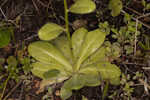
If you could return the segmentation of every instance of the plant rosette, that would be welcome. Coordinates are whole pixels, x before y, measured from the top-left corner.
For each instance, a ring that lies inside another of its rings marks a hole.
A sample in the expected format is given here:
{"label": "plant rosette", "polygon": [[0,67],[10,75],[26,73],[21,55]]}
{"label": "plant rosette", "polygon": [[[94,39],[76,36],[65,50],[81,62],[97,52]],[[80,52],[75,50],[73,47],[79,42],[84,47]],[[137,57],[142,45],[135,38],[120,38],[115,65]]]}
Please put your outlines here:
{"label": "plant rosette", "polygon": [[[88,30],[84,28],[80,28],[75,31],[72,36],[71,39],[72,48],[69,47],[69,42],[66,36],[64,35],[57,37],[56,34],[59,34],[65,30],[60,26],[56,25],[54,25],[54,28],[46,28],[46,27],[53,25],[53,23],[48,23],[42,27],[39,31],[39,33],[44,34],[50,34],[47,36],[51,36],[48,41],[37,41],[30,44],[28,48],[29,54],[37,60],[36,62],[31,65],[33,66],[32,73],[35,75],[43,79],[43,83],[45,80],[49,81],[48,84],[52,84],[62,82],[65,80],[63,87],[61,89],[61,98],[65,100],[65,99],[69,98],[72,94],[72,90],[77,90],[83,87],[84,86],[96,86],[100,85],[101,81],[104,80],[108,81],[112,84],[117,86],[120,82],[120,75],[121,73],[119,68],[115,65],[110,63],[105,60],[106,56],[105,57],[106,52],[105,48],[102,45],[105,39],[106,33],[101,31],[100,29],[96,29],[88,32]],[[39,39],[46,40],[48,40],[46,35]],[[55,33],[55,35],[49,35],[52,34]],[[57,31],[57,26],[59,27]],[[46,29],[45,31],[44,28]],[[41,36],[40,34],[39,37]]]}

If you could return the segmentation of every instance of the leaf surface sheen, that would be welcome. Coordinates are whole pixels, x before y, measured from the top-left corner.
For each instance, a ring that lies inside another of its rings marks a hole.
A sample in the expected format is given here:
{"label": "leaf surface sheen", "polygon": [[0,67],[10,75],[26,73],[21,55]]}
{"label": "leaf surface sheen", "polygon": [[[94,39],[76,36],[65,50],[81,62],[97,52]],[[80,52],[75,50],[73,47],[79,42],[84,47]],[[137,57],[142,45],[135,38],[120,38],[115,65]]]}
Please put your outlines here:
{"label": "leaf surface sheen", "polygon": [[102,79],[105,80],[109,80],[111,84],[116,85],[118,85],[120,82],[120,78],[121,72],[119,68],[115,65],[108,62],[100,62],[102,63],[98,63],[96,66],[98,67],[98,72],[99,70]]}
{"label": "leaf surface sheen", "polygon": [[102,62],[106,61],[106,54],[105,56],[106,52],[106,48],[104,47],[102,47],[100,48],[94,52],[94,53],[85,60],[82,66],[83,66],[83,67],[88,65],[93,64],[100,62]]}
{"label": "leaf surface sheen", "polygon": [[38,42],[31,43],[28,48],[29,54],[37,60],[44,63],[49,64],[55,64],[61,66],[63,66],[66,70],[70,71],[72,70],[72,66],[71,65],[62,54],[58,49],[51,44],[47,42],[43,41],[36,41]]}
{"label": "leaf surface sheen", "polygon": [[83,42],[85,37],[88,32],[88,30],[84,28],[80,28],[78,29],[73,33],[72,38],[72,42],[73,54],[76,59],[78,59],[78,56]]}
{"label": "leaf surface sheen", "polygon": [[101,30],[97,29],[96,30],[88,32],[82,45],[82,48],[80,49],[79,58],[77,62],[77,66],[79,67],[85,59],[91,55],[101,46],[104,41],[106,35],[103,31],[102,33]]}
{"label": "leaf surface sheen", "polygon": [[55,47],[59,49],[61,53],[65,56],[65,59],[66,57],[68,61],[72,64],[73,64],[73,58],[71,53],[71,49],[69,45],[69,42],[66,36],[61,36],[57,38],[53,41],[52,42],[55,46]]}

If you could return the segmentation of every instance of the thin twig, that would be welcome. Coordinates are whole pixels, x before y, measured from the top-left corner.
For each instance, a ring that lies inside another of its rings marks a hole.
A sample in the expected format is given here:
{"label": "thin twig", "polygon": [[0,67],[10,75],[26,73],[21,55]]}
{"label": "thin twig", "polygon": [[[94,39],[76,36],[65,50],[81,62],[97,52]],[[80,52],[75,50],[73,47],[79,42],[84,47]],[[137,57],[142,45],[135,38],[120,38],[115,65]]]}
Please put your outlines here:
{"label": "thin twig", "polygon": [[138,17],[136,20],[136,30],[135,35],[134,39],[135,37],[134,42],[134,57],[136,55],[136,51],[137,45],[136,47],[137,38],[138,26]]}
{"label": "thin twig", "polygon": [[38,0],[36,1],[38,2],[43,6],[47,8],[48,6],[49,5],[45,5],[42,1]]}
{"label": "thin twig", "polygon": [[131,65],[142,66],[146,66],[146,64],[142,64],[129,62],[123,62],[120,64]]}
{"label": "thin twig", "polygon": [[127,9],[133,12],[138,15],[139,15],[138,19],[145,17],[150,16],[150,13],[142,14],[135,10],[131,8],[127,7],[124,7]]}
{"label": "thin twig", "polygon": [[3,100],[7,100],[8,97],[17,89],[22,82],[21,80],[20,82],[18,82],[16,86],[5,96]]}
{"label": "thin twig", "polygon": [[23,100],[20,98],[22,98],[23,92],[23,84],[21,87],[21,92],[19,96],[19,100]]}
{"label": "thin twig", "polygon": [[126,10],[127,9],[140,16],[142,16],[142,14],[131,8],[125,6]]}
{"label": "thin twig", "polygon": [[39,11],[38,6],[37,8],[36,4],[34,0],[32,0],[32,2],[34,6],[38,13],[39,14],[40,14]]}
{"label": "thin twig", "polygon": [[7,86],[9,79],[10,79],[10,75],[9,75],[4,84],[3,90],[0,97],[0,100],[2,100],[3,96],[4,96],[5,90]]}
{"label": "thin twig", "polygon": [[8,19],[4,13],[1,7],[0,6],[0,10],[2,14],[6,21],[8,20]]}
{"label": "thin twig", "polygon": [[146,14],[139,16],[138,19],[145,17],[150,16],[150,13],[146,13]]}
{"label": "thin twig", "polygon": [[[150,29],[150,25],[146,24],[139,20],[138,21],[138,22],[149,29]],[[131,17],[135,22],[137,19],[138,18]],[[126,13],[124,10],[120,11],[124,14]]]}
{"label": "thin twig", "polygon": [[142,83],[144,86],[147,93],[149,91],[145,88],[148,88],[150,91],[150,85],[149,87],[148,83],[146,83],[143,79],[139,79],[140,83]]}
{"label": "thin twig", "polygon": [[2,3],[1,3],[0,7],[4,6],[7,2],[9,0],[6,0]]}
{"label": "thin twig", "polygon": [[146,70],[150,70],[150,67],[142,67],[142,69]]}
{"label": "thin twig", "polygon": [[38,37],[38,34],[35,34],[31,36],[26,38],[26,39],[23,40],[25,41],[30,40],[36,37]]}

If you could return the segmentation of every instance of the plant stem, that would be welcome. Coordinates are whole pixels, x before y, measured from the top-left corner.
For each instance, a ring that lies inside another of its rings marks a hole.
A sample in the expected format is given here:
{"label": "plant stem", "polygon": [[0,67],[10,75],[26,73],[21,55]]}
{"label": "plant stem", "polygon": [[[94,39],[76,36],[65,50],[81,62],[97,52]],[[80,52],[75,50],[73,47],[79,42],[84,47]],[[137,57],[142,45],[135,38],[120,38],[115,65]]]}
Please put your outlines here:
{"label": "plant stem", "polygon": [[70,43],[71,41],[69,29],[69,25],[68,14],[68,9],[67,2],[68,1],[64,0],[64,4],[65,16],[65,25],[66,29],[67,37],[69,41]]}
{"label": "plant stem", "polygon": [[67,36],[69,43],[70,49],[71,47],[71,53],[74,61],[74,58],[72,50],[72,45],[70,33],[69,28],[69,24],[68,11],[67,0],[64,0],[64,4],[65,16],[65,24]]}
{"label": "plant stem", "polygon": [[4,87],[2,93],[0,97],[0,100],[2,100],[2,99],[4,95],[5,90],[9,79],[10,79],[10,74],[4,84]]}
{"label": "plant stem", "polygon": [[109,85],[109,81],[106,81],[106,85],[105,85],[103,93],[102,100],[104,100],[107,94]]}

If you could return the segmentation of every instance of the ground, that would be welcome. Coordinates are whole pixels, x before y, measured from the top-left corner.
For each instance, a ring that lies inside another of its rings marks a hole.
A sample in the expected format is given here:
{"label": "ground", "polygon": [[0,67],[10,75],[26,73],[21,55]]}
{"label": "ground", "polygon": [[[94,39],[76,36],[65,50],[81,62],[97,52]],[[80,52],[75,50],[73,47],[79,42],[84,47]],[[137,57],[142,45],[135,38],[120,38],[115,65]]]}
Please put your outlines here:
{"label": "ground", "polygon": [[[39,39],[37,34],[39,29],[47,22],[53,22],[58,24],[64,27],[64,17],[63,0],[0,0],[0,28],[2,21],[8,25],[13,26],[14,30],[14,38],[9,45],[4,48],[0,48],[0,57],[6,59],[10,56],[14,56],[16,57],[19,50],[22,50],[23,45],[24,47],[23,56],[28,56],[27,49],[28,44],[34,41]],[[115,60],[111,63],[118,65],[125,77],[121,76],[122,82],[126,82],[118,86],[114,86],[110,85],[109,86],[108,92],[105,100],[150,100],[150,96],[149,92],[150,88],[150,78],[149,59],[145,56],[149,56],[149,50],[143,50],[138,44],[136,49],[143,53],[138,56],[134,56],[133,54],[129,55],[120,55],[119,60]],[[51,97],[53,99],[44,99],[47,100],[61,100],[59,96],[59,92],[60,88],[63,83],[53,85],[52,87],[53,93],[48,93],[47,90],[38,93],[41,79],[35,76],[30,72],[26,74],[22,71],[19,71],[20,80],[17,82],[11,78],[8,82],[5,90],[4,95],[2,100],[40,100],[47,96]],[[88,30],[92,30],[98,27],[99,22],[103,22],[108,21],[109,25],[114,25],[117,29],[124,25],[123,19],[125,14],[121,12],[119,16],[115,17],[112,17],[108,8],[108,0],[93,0],[97,6],[96,11],[92,13],[83,15],[78,15],[69,13],[69,22],[71,34],[77,27],[85,26]],[[69,100],[81,100],[83,95],[89,100],[101,100],[103,92],[104,85],[96,87],[85,87],[78,91],[74,91],[72,96]],[[133,15],[132,19],[135,23],[137,16],[141,16],[144,14],[149,13],[150,10],[143,10],[144,8],[140,0],[122,0],[124,6],[122,10],[132,15]],[[141,30],[141,34],[144,34],[149,35],[150,31],[150,17],[147,16],[139,20],[143,26]],[[139,77],[134,80],[133,77],[135,77],[138,71],[143,76],[136,76]],[[109,41],[113,42],[117,40],[112,39],[111,34],[108,37]],[[68,4],[69,6],[74,3],[74,0],[68,0]],[[0,78],[2,84],[7,78],[7,73],[5,78]],[[0,76],[1,75],[8,72],[5,70],[0,72]],[[140,35],[140,38],[138,38],[138,41],[142,41],[143,39],[142,35]],[[125,83],[131,84],[125,88]],[[16,66],[21,69],[21,65]],[[6,61],[3,65],[7,65]],[[145,2],[150,2],[149,0]]]}

